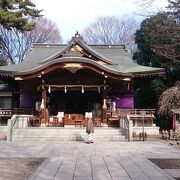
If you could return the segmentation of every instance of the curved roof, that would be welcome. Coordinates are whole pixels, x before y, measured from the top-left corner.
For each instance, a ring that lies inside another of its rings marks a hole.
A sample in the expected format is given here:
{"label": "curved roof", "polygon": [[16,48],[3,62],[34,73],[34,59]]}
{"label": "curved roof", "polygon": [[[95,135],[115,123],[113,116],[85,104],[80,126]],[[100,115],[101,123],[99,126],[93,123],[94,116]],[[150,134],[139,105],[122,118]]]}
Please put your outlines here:
{"label": "curved roof", "polygon": [[23,62],[18,64],[7,66],[0,66],[0,74],[7,74],[15,76],[18,75],[25,75],[36,72],[51,65],[55,63],[79,62],[93,65],[105,71],[115,74],[120,75],[137,76],[153,74],[160,74],[164,73],[164,68],[156,68],[138,65],[132,59],[129,54],[125,49],[124,45],[86,45],[81,36],[78,35],[72,38],[72,39],[68,45],[58,45],[38,44],[34,44],[32,48],[28,51],[26,56]]}

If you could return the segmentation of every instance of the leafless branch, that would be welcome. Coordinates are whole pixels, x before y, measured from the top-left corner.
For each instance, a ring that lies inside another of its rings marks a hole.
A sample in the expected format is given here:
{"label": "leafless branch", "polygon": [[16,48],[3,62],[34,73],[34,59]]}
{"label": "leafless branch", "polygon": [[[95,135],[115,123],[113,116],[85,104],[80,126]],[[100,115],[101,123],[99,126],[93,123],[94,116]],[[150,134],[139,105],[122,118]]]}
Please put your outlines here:
{"label": "leafless branch", "polygon": [[143,8],[145,8],[145,9],[151,6],[156,0],[136,0],[136,3]]}
{"label": "leafless branch", "polygon": [[138,27],[138,23],[131,17],[125,17],[125,16],[121,18],[114,16],[108,16],[104,17],[98,17],[95,21],[95,22],[90,24],[83,32],[83,36],[88,43],[91,44],[103,44],[107,45],[111,44],[112,45],[119,44],[123,44],[128,45],[131,50],[133,50],[133,48],[135,48],[134,38],[134,34],[136,30]]}
{"label": "leafless branch", "polygon": [[3,57],[3,59],[7,59],[8,63],[13,64],[21,62],[24,58],[27,50],[30,48],[33,43],[58,43],[62,41],[62,39],[59,31],[55,23],[45,18],[40,18],[36,20],[31,20],[32,23],[36,23],[36,27],[34,30],[26,32],[21,32],[15,29],[13,29],[9,31],[5,29],[1,26],[0,28],[1,44],[0,53]]}

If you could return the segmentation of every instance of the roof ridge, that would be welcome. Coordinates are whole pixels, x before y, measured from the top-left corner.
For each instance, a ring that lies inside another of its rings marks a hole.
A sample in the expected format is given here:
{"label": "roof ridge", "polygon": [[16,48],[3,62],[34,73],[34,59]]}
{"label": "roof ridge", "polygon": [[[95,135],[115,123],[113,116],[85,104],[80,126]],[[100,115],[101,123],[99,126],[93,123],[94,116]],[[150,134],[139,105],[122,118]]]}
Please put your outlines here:
{"label": "roof ridge", "polygon": [[53,47],[58,46],[56,47],[61,46],[67,46],[67,44],[53,44],[45,43],[47,44],[41,43],[34,43],[33,42],[32,47]]}
{"label": "roof ridge", "polygon": [[[55,43],[57,44],[42,43],[33,43],[32,46],[47,46],[45,47],[50,46],[66,46],[69,44],[59,44]],[[111,44],[107,45],[109,44],[104,45],[100,44],[87,44],[87,46],[101,46],[99,47],[103,46],[107,47],[105,46],[111,47],[120,46],[125,47],[125,45],[123,44]]]}

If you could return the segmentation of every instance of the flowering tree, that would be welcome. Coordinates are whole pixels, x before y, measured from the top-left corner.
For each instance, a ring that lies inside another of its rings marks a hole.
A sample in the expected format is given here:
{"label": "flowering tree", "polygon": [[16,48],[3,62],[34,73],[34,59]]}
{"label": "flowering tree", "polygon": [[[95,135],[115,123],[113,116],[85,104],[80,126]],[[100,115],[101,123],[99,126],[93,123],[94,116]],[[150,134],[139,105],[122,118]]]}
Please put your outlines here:
{"label": "flowering tree", "polygon": [[180,81],[177,81],[175,85],[176,86],[174,86],[170,88],[169,88],[162,93],[159,99],[158,106],[159,104],[159,109],[158,113],[162,115],[168,113],[170,109],[179,109],[180,107]]}

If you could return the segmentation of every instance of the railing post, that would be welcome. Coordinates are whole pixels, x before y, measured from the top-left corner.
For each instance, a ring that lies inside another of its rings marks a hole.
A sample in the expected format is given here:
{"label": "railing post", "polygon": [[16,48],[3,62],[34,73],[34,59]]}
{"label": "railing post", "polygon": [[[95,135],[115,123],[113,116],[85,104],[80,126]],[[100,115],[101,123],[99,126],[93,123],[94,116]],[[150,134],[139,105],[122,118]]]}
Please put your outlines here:
{"label": "railing post", "polygon": [[120,118],[119,122],[120,121],[119,123],[120,125],[120,128],[123,128],[123,118]]}
{"label": "railing post", "polygon": [[129,141],[133,141],[133,121],[129,119],[129,132],[128,130],[129,134]]}
{"label": "railing post", "polygon": [[12,139],[12,123],[11,119],[8,119],[8,126],[7,137],[7,141],[11,141]]}
{"label": "railing post", "polygon": [[123,127],[124,129],[127,128],[127,123],[126,125],[127,121],[126,123],[125,118],[123,118]]}
{"label": "railing post", "polygon": [[133,141],[133,122],[130,118],[128,114],[127,116],[128,124],[128,139],[129,141]]}
{"label": "railing post", "polygon": [[142,120],[142,129],[143,127],[142,131],[143,129],[143,135],[142,133],[143,137],[143,142],[145,139],[144,134],[145,136],[144,132],[145,134],[144,129],[144,120],[146,115],[146,111],[142,110],[144,111],[140,111],[140,115],[141,114],[143,119]]}

